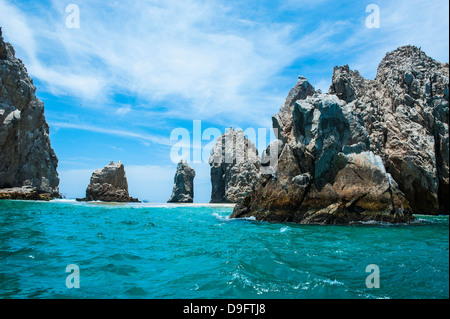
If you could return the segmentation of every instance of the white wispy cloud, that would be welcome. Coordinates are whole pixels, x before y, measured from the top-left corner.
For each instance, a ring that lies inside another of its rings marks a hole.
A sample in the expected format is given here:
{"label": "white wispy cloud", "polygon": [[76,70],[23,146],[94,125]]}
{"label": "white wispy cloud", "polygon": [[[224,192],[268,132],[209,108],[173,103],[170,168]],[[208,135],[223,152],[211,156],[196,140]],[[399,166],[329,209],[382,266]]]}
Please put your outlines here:
{"label": "white wispy cloud", "polygon": [[34,37],[34,33],[27,23],[27,15],[17,8],[3,0],[0,0],[0,26],[3,27],[3,32],[7,33],[9,38],[14,39],[15,44],[24,50],[30,59],[35,59],[35,53],[37,50],[37,45]]}
{"label": "white wispy cloud", "polygon": [[[5,32],[16,45],[27,50],[29,72],[46,85],[45,89],[56,95],[69,93],[86,99],[104,101],[116,92],[126,92],[147,100],[151,106],[154,101],[180,102],[165,115],[181,118],[212,118],[219,115],[230,118],[240,115],[250,120],[260,121],[260,111],[276,108],[286,96],[263,89],[270,84],[269,80],[301,54],[307,53],[306,47],[317,49],[320,42],[333,34],[333,28],[327,28],[328,32],[306,35],[295,43],[292,25],[276,23],[259,23],[246,20],[226,6],[215,2],[193,0],[113,2],[80,1],[80,29],[69,29],[65,27],[64,4],[55,0],[51,6],[55,13],[42,16],[23,13],[5,0],[0,0],[1,6],[9,10],[1,18],[6,21]],[[24,33],[8,31],[16,28],[18,21],[22,21],[20,26]]]}
{"label": "white wispy cloud", "polygon": [[[112,1],[76,1],[80,8],[80,29],[68,29],[65,25],[67,3],[54,0],[44,9],[22,11],[14,2],[0,0],[0,20],[7,38],[26,54],[25,60],[30,73],[45,85],[43,89],[56,95],[68,94],[93,101],[92,105],[111,107],[116,92],[137,96],[146,101],[149,109],[155,104],[165,104],[169,106],[162,116],[167,118],[214,119],[224,122],[241,118],[254,123],[268,123],[260,114],[272,114],[283,101],[287,92],[281,94],[271,90],[281,71],[297,60],[313,56],[326,56],[333,52],[346,54],[355,53],[348,62],[365,74],[373,75],[382,55],[398,46],[409,43],[421,46],[430,55],[439,59],[448,57],[448,2],[419,0],[405,1],[379,1],[381,16],[381,29],[375,32],[364,27],[365,11],[362,5],[359,18],[353,17],[346,22],[329,14],[327,1],[289,1],[280,6],[280,11],[306,9],[321,22],[312,27],[302,24],[301,15],[297,21],[285,23],[268,18],[264,23],[255,20],[234,8],[233,4],[199,0]],[[133,111],[120,105],[116,111],[120,116]]]}
{"label": "white wispy cloud", "polygon": [[131,113],[132,107],[129,105],[124,105],[126,106],[122,106],[118,108],[115,112],[115,114],[120,115],[118,116],[122,116],[128,114],[130,111]]}
{"label": "white wispy cloud", "polygon": [[150,142],[161,145],[167,146],[171,146],[175,143],[168,138],[167,137],[150,134],[145,134],[128,131],[117,129],[106,128],[98,126],[87,124],[73,123],[53,121],[49,123],[53,128],[58,129],[63,128],[80,130],[98,133],[134,139]]}
{"label": "white wispy cloud", "polygon": [[359,70],[361,74],[368,78],[374,78],[376,74],[378,64],[387,53],[401,46],[410,44],[420,47],[426,54],[435,59],[442,62],[448,62],[449,58],[449,2],[445,0],[428,1],[424,0],[396,1],[390,1],[386,0],[377,2],[380,10],[380,29],[369,29],[365,27],[364,20],[362,16],[360,28],[356,27],[353,36],[343,43],[344,47],[353,47],[357,49],[357,53],[348,63],[351,68]]}

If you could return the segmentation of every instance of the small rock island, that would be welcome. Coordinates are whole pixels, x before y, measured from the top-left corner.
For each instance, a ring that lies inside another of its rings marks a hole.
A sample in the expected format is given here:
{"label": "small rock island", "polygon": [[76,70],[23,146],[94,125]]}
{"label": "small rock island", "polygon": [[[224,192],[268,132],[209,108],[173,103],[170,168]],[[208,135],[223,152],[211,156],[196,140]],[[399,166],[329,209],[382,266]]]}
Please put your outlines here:
{"label": "small rock island", "polygon": [[139,200],[129,196],[127,179],[124,166],[120,161],[117,163],[112,162],[106,166],[93,172],[90,182],[86,190],[86,197],[81,199],[77,199],[77,201],[93,201],[116,202],[139,202]]}
{"label": "small rock island", "polygon": [[194,186],[195,170],[188,165],[185,161],[181,160],[178,165],[176,173],[174,179],[174,184],[172,194],[167,203],[193,203],[194,193]]}

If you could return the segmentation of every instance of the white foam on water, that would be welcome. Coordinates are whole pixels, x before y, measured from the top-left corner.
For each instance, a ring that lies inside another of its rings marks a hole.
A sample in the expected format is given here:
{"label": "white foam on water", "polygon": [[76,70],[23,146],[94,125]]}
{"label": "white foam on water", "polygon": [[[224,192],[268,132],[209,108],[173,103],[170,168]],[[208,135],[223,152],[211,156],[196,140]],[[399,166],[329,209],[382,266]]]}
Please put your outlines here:
{"label": "white foam on water", "polygon": [[334,280],[328,279],[318,279],[322,282],[330,285],[334,285],[343,286],[344,284],[344,283],[339,281],[335,279]]}
{"label": "white foam on water", "polygon": [[74,199],[60,199],[56,198],[54,199],[53,199],[49,202],[54,202],[59,203],[57,202],[64,203],[71,203],[78,202]]}
{"label": "white foam on water", "polygon": [[211,214],[219,220],[222,221],[228,221],[230,220],[229,216],[223,216],[215,212],[216,213]]}
{"label": "white foam on water", "polygon": [[283,233],[289,231],[291,228],[288,226],[284,226],[286,227],[282,227],[280,230],[280,233]]}
{"label": "white foam on water", "polygon": [[239,218],[237,219],[245,220],[256,221],[256,217],[254,216],[249,216],[251,217],[245,217]]}

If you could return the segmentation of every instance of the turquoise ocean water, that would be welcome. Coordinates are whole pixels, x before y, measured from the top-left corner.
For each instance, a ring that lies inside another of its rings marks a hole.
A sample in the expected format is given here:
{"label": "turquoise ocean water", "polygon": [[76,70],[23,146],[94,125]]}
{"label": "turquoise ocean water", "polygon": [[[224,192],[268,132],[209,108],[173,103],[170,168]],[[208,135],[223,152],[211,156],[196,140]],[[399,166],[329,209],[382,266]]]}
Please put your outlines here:
{"label": "turquoise ocean water", "polygon": [[[251,298],[449,298],[449,216],[417,216],[419,221],[408,225],[372,224],[343,226],[304,226],[292,224],[274,224],[247,220],[228,220],[233,207],[209,205],[131,204],[80,203],[69,200],[59,200],[51,202],[0,201],[0,298]],[[66,267],[69,263],[79,266],[80,288],[66,288]],[[379,269],[380,288],[367,288],[366,279],[371,273],[365,271],[368,264],[376,264]]]}

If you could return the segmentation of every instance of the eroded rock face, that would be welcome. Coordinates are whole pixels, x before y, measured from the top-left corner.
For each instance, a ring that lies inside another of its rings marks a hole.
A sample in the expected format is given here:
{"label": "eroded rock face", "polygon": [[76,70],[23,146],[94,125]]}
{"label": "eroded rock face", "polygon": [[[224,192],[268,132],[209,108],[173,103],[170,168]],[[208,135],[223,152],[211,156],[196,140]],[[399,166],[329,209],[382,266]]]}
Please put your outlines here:
{"label": "eroded rock face", "polygon": [[[39,194],[47,193],[51,197],[59,197],[59,180],[57,172],[58,160],[51,146],[49,136],[49,128],[44,116],[44,105],[35,95],[36,88],[32,79],[28,76],[27,71],[21,60],[16,58],[14,48],[8,43],[4,42],[3,38],[0,34],[0,188],[18,188],[25,187],[23,194],[27,194],[31,188]],[[21,192],[17,192],[19,200]]]}
{"label": "eroded rock face", "polygon": [[312,96],[316,91],[312,85],[308,81],[305,77],[299,76],[296,84],[290,91],[283,106],[281,107],[279,112],[272,117],[272,121],[275,134],[280,140],[284,143],[293,138],[294,134],[292,129],[293,127],[292,116],[293,118],[293,108],[296,101],[304,99],[308,96]]}
{"label": "eroded rock face", "polygon": [[173,189],[172,194],[168,202],[171,203],[192,203],[194,196],[194,183],[195,173],[194,169],[189,166],[186,162],[180,161],[177,167],[177,170],[174,179],[174,185]]}
{"label": "eroded rock face", "polygon": [[253,191],[236,205],[231,218],[255,216],[257,220],[284,222],[294,222],[304,224],[345,224],[358,221],[375,220],[394,222],[404,222],[412,220],[407,201],[391,176],[387,173],[380,157],[370,151],[369,136],[365,128],[363,119],[349,105],[334,95],[317,93],[296,102],[293,106],[292,117],[292,136],[288,137],[278,160],[277,170],[274,174],[263,175]]}
{"label": "eroded rock face", "polygon": [[86,197],[82,199],[76,199],[80,201],[94,201],[117,202],[138,202],[138,200],[129,196],[127,178],[126,178],[124,165],[120,161],[117,163],[112,162],[103,168],[97,170],[92,174],[90,182],[86,190]]}
{"label": "eroded rock face", "polygon": [[211,203],[236,203],[248,194],[253,188],[260,176],[260,161],[257,150],[254,144],[245,137],[243,131],[230,129],[219,138],[211,151],[211,155],[209,161],[211,168],[211,182],[212,186]]}
{"label": "eroded rock face", "polygon": [[36,188],[29,186],[24,186],[20,187],[4,188],[0,189],[0,199],[4,199],[25,200],[50,200],[54,198],[52,194],[39,192]]}
{"label": "eroded rock face", "polygon": [[[279,130],[282,150],[279,156],[277,165],[269,165],[278,169],[274,173],[263,175],[251,193],[236,205],[231,217],[242,217],[255,216],[258,220],[275,221],[290,221],[309,224],[344,224],[360,221],[408,222],[413,219],[412,213],[424,214],[448,213],[448,163],[449,159],[448,118],[449,97],[448,80],[449,67],[428,57],[419,49],[412,46],[405,46],[387,54],[380,64],[375,80],[367,80],[347,66],[335,67],[329,94],[314,94],[315,90],[301,77],[301,84],[295,86],[309,89],[293,103],[289,94],[285,104],[274,118],[274,131]],[[272,144],[264,157],[274,156]]]}
{"label": "eroded rock face", "polygon": [[381,158],[387,170],[398,183],[399,187],[404,193],[415,213],[435,214],[439,212],[448,214],[449,182],[449,137],[448,133],[449,109],[449,67],[429,57],[417,47],[405,46],[387,54],[378,67],[377,75],[374,80],[367,80],[361,77],[357,71],[351,71],[347,66],[335,68],[329,92],[348,102],[355,111],[362,116],[371,142],[370,149]]}

